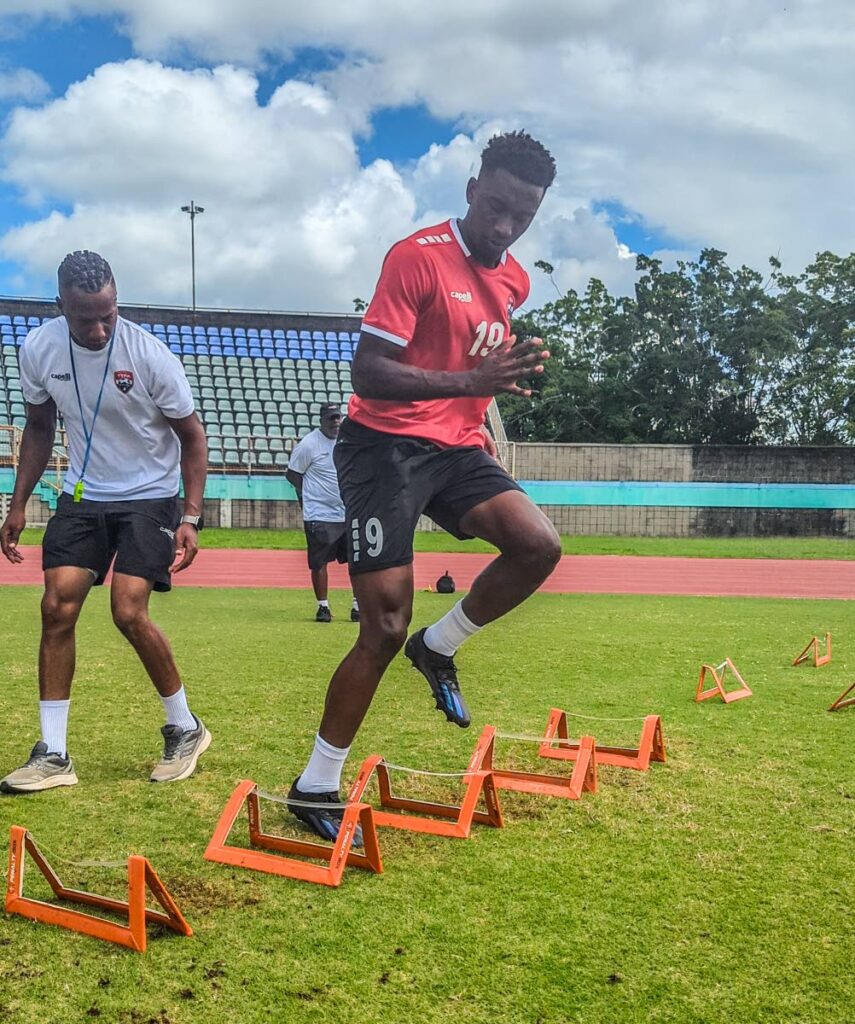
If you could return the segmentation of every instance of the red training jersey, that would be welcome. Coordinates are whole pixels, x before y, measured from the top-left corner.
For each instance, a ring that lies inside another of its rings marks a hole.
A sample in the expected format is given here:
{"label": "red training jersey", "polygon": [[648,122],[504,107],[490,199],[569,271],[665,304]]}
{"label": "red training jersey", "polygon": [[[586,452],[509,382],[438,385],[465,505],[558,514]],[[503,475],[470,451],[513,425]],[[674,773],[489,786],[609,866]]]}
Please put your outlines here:
{"label": "red training jersey", "polygon": [[[498,267],[490,270],[472,258],[459,231],[456,219],[421,230],[394,245],[386,256],[375,294],[363,318],[362,331],[403,347],[402,363],[432,370],[467,371],[510,337],[510,318],[514,310],[524,303],[529,293],[529,277],[510,253],[505,253]],[[411,401],[365,399],[353,394],[347,414],[353,421],[380,432],[424,438],[442,446],[485,446],[481,429],[490,397],[466,397]]]}

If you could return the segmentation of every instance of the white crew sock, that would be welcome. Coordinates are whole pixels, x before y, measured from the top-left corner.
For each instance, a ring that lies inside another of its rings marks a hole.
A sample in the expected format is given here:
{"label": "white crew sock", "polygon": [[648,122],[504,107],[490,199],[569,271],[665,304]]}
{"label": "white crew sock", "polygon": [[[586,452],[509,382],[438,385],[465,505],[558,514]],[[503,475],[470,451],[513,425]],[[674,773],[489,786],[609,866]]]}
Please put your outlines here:
{"label": "white crew sock", "polygon": [[359,606],[357,600],[354,596],[352,599],[352,607],[354,610],[358,610]]}
{"label": "white crew sock", "polygon": [[465,640],[479,632],[484,627],[473,624],[462,610],[462,600],[457,602],[449,612],[434,624],[428,627],[424,635],[424,642],[430,650],[441,655],[452,657]]}
{"label": "white crew sock", "polygon": [[326,598],[322,600],[318,600],[318,605],[321,607],[329,607],[329,602]]}
{"label": "white crew sock", "polygon": [[197,722],[189,708],[185,689],[183,684],[178,691],[170,696],[160,695],[166,717],[166,724],[180,727],[184,731],[197,729]]}
{"label": "white crew sock", "polygon": [[41,734],[41,739],[47,746],[49,753],[58,753],[63,757],[67,757],[67,726],[70,704],[70,699],[65,700],[43,700],[39,702]]}
{"label": "white crew sock", "polygon": [[327,742],[318,733],[316,737],[314,749],[308,763],[297,784],[298,789],[305,793],[321,793],[339,790],[341,776],[344,764],[351,747],[339,748]]}

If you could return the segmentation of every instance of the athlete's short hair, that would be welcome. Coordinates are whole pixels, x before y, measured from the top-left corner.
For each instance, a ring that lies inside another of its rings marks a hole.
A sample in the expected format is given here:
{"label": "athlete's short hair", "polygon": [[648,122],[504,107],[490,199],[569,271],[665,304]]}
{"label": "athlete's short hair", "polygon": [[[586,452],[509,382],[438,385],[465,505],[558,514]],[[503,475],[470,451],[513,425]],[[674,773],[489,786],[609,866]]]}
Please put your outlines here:
{"label": "athlete's short hair", "polygon": [[72,287],[88,293],[97,293],[115,280],[109,263],[97,253],[85,250],[72,252],[65,256],[58,269],[58,284],[60,293]]}
{"label": "athlete's short hair", "polygon": [[481,170],[503,169],[527,183],[547,189],[553,182],[556,175],[556,163],[550,152],[539,142],[524,131],[520,130],[497,135],[491,137],[481,155]]}

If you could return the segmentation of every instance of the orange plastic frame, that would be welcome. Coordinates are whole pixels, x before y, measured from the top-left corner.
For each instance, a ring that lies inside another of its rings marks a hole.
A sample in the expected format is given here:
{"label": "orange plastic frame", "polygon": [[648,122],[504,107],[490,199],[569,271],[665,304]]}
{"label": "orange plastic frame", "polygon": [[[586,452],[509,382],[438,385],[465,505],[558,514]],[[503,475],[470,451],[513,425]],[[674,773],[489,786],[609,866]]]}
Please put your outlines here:
{"label": "orange plastic frame", "polygon": [[[128,902],[121,901],[65,887],[27,830],[18,826],[12,826],[10,836],[9,867],[5,907],[7,913],[14,913],[39,922],[59,926],[96,938],[115,943],[138,952],[145,952],[147,942],[146,923],[161,924],[185,936],[192,936],[192,930],[158,876],[144,856],[128,857]],[[23,892],[25,852],[29,855],[49,884],[57,898],[127,916],[128,924],[122,925],[66,908],[26,897]],[[146,892],[147,888],[166,913],[146,908]]]}
{"label": "orange plastic frame", "polygon": [[828,711],[837,711],[849,706],[855,705],[855,696],[847,697],[855,688],[855,681],[829,706]]}
{"label": "orange plastic frame", "polygon": [[479,747],[483,745],[485,753],[482,763],[484,769],[491,771],[495,788],[575,800],[580,798],[583,792],[597,792],[597,761],[598,751],[593,737],[585,736],[581,737],[570,778],[545,774],[499,769],[494,766],[496,727],[486,725],[479,740]]}
{"label": "orange plastic frame", "polygon": [[[382,873],[382,864],[372,809],[360,801],[369,777],[363,766],[349,793],[337,839],[332,846],[267,834],[262,829],[257,785],[251,780],[243,780],[231,795],[204,855],[206,860],[242,867],[284,877],[335,887],[341,883],[345,867],[349,866]],[[247,807],[249,822],[249,843],[254,847],[291,855],[283,857],[255,849],[248,849],[227,844],[229,834],[244,803]],[[352,848],[357,825],[362,826],[364,854],[354,853]],[[312,857],[327,861],[326,865],[308,863],[296,857]]]}
{"label": "orange plastic frame", "polygon": [[[649,715],[644,717],[638,748],[596,745],[596,760],[599,765],[605,764],[647,772],[651,761],[665,763],[666,755],[660,715]],[[567,712],[553,707],[550,713],[545,732],[544,741],[539,750],[539,757],[560,760],[577,760],[581,747],[581,741],[571,740],[568,733]],[[557,740],[558,746],[552,746]]]}
{"label": "orange plastic frame", "polygon": [[812,654],[814,667],[819,667],[830,662],[832,658],[832,636],[830,632],[826,632],[825,637],[825,653],[820,656],[819,649],[820,642],[818,637],[814,636],[794,660],[792,664],[796,666],[809,660]]}
{"label": "orange plastic frame", "polygon": [[[474,823],[503,828],[503,820],[493,773],[483,767],[489,751],[489,742],[482,733],[471,758],[466,773],[461,777],[466,787],[460,806],[449,805],[395,796],[392,791],[388,768],[380,755],[372,755],[363,764],[361,772],[376,773],[379,789],[380,809],[372,809],[376,826],[396,828],[418,833],[455,838],[469,838]],[[478,801],[483,796],[485,810],[478,810]],[[401,811],[411,811],[425,817],[396,813]]]}
{"label": "orange plastic frame", "polygon": [[[717,666],[702,664],[696,691],[695,702],[701,702],[718,695],[727,704],[752,695],[752,692],[743,679],[730,658],[726,658],[724,662]],[[726,692],[724,688],[724,682],[728,669],[729,669],[740,685],[739,689]],[[709,689],[703,690],[706,674],[712,675],[715,685]]]}

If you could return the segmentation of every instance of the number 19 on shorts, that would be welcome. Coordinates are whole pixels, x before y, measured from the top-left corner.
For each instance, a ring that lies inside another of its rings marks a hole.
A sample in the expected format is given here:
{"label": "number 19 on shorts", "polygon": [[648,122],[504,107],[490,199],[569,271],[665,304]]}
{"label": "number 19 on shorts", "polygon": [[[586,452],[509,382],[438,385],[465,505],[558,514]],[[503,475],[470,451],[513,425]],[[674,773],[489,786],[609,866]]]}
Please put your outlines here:
{"label": "number 19 on shorts", "polygon": [[384,540],[382,525],[377,517],[372,517],[367,520],[362,529],[359,519],[355,518],[351,520],[351,530],[353,557],[354,564],[360,562],[360,557],[363,552],[370,557],[375,558],[382,552]]}

